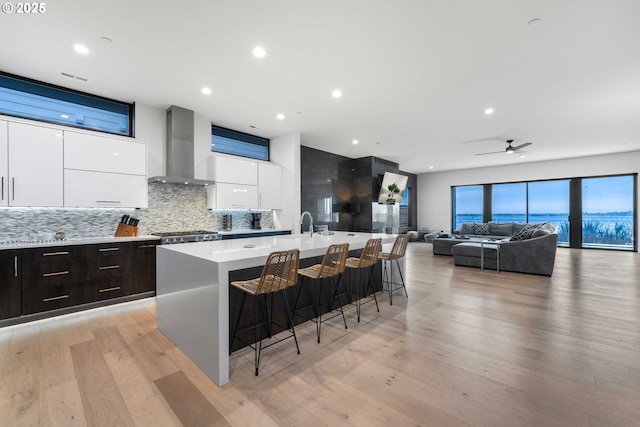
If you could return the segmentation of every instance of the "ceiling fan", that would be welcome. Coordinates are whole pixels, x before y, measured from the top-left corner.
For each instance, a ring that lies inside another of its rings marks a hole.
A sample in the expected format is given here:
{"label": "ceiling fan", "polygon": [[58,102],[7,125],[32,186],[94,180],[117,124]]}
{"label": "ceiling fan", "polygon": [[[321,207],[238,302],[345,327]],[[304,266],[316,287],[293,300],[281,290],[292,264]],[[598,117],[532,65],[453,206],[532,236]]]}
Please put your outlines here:
{"label": "ceiling fan", "polygon": [[513,141],[514,140],[510,139],[505,141],[508,145],[505,150],[498,151],[492,152],[480,153],[476,153],[477,157],[479,155],[496,154],[501,153],[512,154],[532,144],[531,142],[527,142],[514,147],[515,146],[512,146]]}

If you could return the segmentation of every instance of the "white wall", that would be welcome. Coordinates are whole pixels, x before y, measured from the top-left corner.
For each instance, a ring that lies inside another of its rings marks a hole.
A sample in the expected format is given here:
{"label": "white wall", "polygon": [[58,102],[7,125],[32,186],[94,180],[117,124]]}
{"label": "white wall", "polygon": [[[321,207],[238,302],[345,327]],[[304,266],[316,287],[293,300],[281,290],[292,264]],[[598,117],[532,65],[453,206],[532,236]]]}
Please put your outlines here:
{"label": "white wall", "polygon": [[301,197],[300,191],[301,187],[300,154],[300,134],[296,133],[292,133],[271,139],[270,144],[270,161],[281,166],[283,171],[282,178],[283,183],[282,192],[282,199],[283,209],[274,212],[274,225],[287,229],[291,229],[293,233],[300,233],[300,226],[298,220],[300,215]]}
{"label": "white wall", "polygon": [[442,230],[449,231],[451,227],[451,186],[539,180],[635,173],[640,172],[640,152],[630,152],[625,153],[540,162],[522,163],[513,165],[445,172],[429,173],[418,175],[418,229],[427,228],[434,230]]}

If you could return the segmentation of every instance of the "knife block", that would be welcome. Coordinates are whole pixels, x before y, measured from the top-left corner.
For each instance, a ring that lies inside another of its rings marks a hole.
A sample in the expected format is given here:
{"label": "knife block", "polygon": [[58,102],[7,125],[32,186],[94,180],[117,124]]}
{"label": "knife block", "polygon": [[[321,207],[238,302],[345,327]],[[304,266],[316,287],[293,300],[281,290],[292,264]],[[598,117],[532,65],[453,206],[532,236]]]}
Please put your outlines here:
{"label": "knife block", "polygon": [[118,223],[118,225],[115,233],[115,237],[133,237],[138,236],[138,232],[139,230],[137,226],[133,226],[126,224],[122,223]]}

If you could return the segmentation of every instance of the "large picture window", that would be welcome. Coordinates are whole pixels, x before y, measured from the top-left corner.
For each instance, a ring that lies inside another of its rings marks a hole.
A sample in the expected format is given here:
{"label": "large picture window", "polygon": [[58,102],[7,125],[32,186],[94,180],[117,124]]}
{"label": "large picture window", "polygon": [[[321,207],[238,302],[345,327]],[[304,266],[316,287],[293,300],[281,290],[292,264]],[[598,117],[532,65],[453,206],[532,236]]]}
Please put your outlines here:
{"label": "large picture window", "polygon": [[632,248],[634,240],[634,217],[633,213],[635,204],[634,197],[634,181],[633,176],[618,176],[614,177],[582,179],[582,245],[586,247],[596,247],[611,246],[623,248]]}
{"label": "large picture window", "polygon": [[475,186],[468,186],[454,187],[452,192],[453,200],[453,228],[456,229],[463,223],[483,222],[483,186],[479,185]]}
{"label": "large picture window", "polygon": [[0,114],[80,128],[133,137],[134,105],[92,95],[7,74],[0,73]]}
{"label": "large picture window", "polygon": [[505,223],[509,222],[532,223],[551,222],[558,230],[558,245],[576,248],[590,248],[636,250],[636,214],[637,174],[600,177],[580,177],[567,179],[510,183],[500,183],[452,187],[452,218],[453,228],[458,229],[463,222],[489,222]]}

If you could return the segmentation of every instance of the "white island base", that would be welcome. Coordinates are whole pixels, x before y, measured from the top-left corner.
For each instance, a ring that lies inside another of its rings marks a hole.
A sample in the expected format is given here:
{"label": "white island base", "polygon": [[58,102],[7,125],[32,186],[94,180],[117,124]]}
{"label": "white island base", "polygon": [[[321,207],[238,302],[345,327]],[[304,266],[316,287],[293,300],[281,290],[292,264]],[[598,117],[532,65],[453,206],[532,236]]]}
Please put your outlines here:
{"label": "white island base", "polygon": [[307,235],[289,235],[157,246],[157,327],[188,357],[220,387],[229,381],[229,272],[246,268],[262,266],[270,252],[298,248],[301,259],[322,256],[330,244],[349,243],[349,250],[362,249],[369,238],[381,238],[384,245],[394,242],[396,236],[385,234],[337,232],[328,236],[314,234],[312,238]]}

